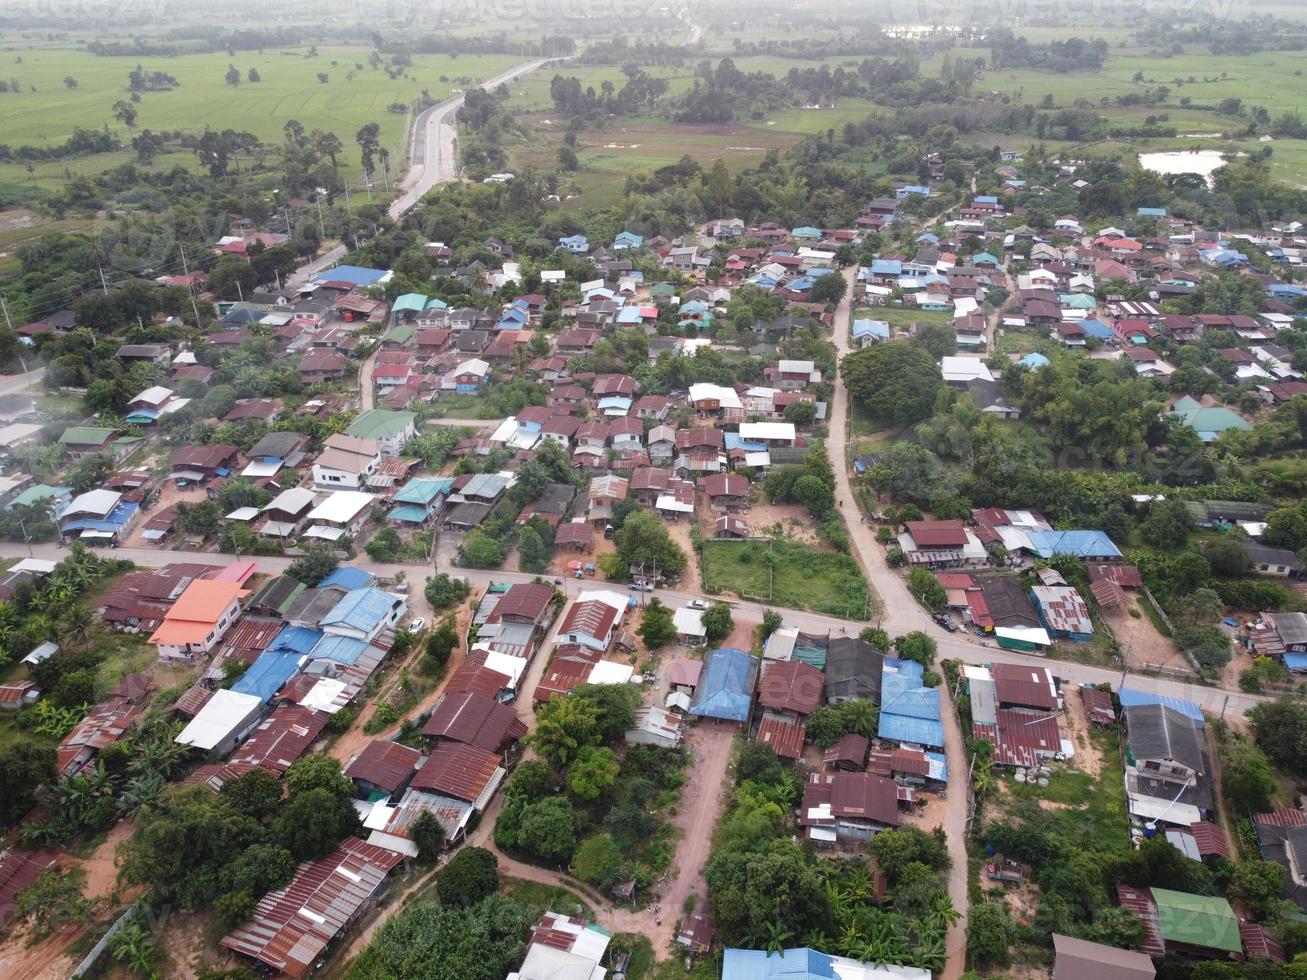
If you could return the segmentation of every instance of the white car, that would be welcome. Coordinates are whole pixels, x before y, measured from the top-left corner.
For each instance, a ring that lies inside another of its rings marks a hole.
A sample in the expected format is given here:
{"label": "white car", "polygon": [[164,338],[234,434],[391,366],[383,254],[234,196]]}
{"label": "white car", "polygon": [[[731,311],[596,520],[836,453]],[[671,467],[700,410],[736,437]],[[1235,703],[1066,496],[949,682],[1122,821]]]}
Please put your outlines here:
{"label": "white car", "polygon": [[698,610],[707,610],[709,607],[709,603],[703,599],[692,599],[687,602],[686,608]]}
{"label": "white car", "polygon": [[424,618],[419,617],[411,620],[408,625],[407,628],[409,632],[415,634],[421,632],[425,625],[425,621]]}

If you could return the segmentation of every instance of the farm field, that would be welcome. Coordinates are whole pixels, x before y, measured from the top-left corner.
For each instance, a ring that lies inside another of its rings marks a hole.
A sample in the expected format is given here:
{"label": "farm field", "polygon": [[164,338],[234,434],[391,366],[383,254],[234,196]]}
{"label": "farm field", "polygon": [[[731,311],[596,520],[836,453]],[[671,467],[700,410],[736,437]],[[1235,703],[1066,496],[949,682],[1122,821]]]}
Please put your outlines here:
{"label": "farm field", "polygon": [[[180,86],[169,92],[145,92],[137,106],[136,130],[199,132],[206,128],[250,131],[266,142],[280,142],[285,121],[294,117],[308,129],[334,130],[349,147],[358,128],[370,122],[379,123],[384,145],[399,147],[405,115],[386,111],[391,103],[409,103],[425,89],[438,100],[466,87],[454,79],[484,80],[523,60],[513,55],[438,56],[416,55],[406,76],[391,80],[384,70],[367,66],[368,47],[323,47],[316,58],[305,58],[306,49],[239,52],[232,58],[224,52],[140,59],[146,70],[173,74]],[[112,115],[112,102],[128,98],[127,76],[139,59],[128,57],[100,57],[76,49],[43,49],[0,52],[4,75],[18,80],[23,90],[5,95],[6,113],[0,128],[0,140],[11,145],[53,146],[64,142],[76,126],[96,130],[107,124],[125,140],[129,133]],[[230,64],[242,73],[241,85],[232,88],[223,78]],[[254,84],[246,80],[249,69],[256,68],[262,80]],[[65,75],[77,79],[76,89],[64,87]],[[330,77],[325,85],[317,80],[319,71]]]}
{"label": "farm field", "polygon": [[778,538],[769,544],[762,540],[739,541],[706,540],[702,547],[702,574],[705,590],[729,592],[739,597],[759,599],[780,606],[809,610],[852,619],[866,618],[869,600],[867,584],[852,557],[832,551],[819,550],[792,539]]}

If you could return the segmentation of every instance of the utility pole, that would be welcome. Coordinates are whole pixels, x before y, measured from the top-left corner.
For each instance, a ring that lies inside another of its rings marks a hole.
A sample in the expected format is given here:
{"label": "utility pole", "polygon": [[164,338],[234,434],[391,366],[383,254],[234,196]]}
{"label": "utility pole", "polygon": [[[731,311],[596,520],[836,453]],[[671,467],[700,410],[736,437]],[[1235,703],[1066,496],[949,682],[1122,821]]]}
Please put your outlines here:
{"label": "utility pole", "polygon": [[3,295],[0,295],[0,310],[2,310],[7,327],[11,330],[13,329],[11,319]]}
{"label": "utility pole", "polygon": [[109,292],[103,268],[98,266],[99,275],[102,285],[103,294],[107,296]]}
{"label": "utility pole", "polygon": [[325,188],[315,187],[315,193],[319,223],[320,235],[320,239],[325,240],[325,228],[323,218],[321,196],[326,192]]}
{"label": "utility pole", "polygon": [[23,520],[19,517],[18,522],[23,535],[24,541],[26,543],[29,553],[29,557],[34,557],[30,536],[26,530]]}

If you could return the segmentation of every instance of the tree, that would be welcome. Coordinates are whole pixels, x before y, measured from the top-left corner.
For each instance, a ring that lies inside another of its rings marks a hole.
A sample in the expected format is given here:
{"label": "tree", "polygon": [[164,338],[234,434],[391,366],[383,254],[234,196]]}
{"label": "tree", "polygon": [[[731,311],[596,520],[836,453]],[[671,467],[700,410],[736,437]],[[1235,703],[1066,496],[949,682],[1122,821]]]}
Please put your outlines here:
{"label": "tree", "polygon": [[499,568],[506,556],[506,546],[481,527],[477,527],[465,535],[460,546],[461,563],[471,568],[486,569]]}
{"label": "tree", "polygon": [[762,622],[760,628],[762,642],[765,643],[773,633],[774,633],[783,626],[783,618],[781,613],[773,609],[768,608],[764,609]]}
{"label": "tree", "polygon": [[233,87],[238,87],[241,80],[241,73],[235,66],[230,64],[225,74],[225,82]]}
{"label": "tree", "polygon": [[527,806],[522,813],[518,829],[518,843],[522,849],[542,860],[553,864],[564,865],[570,859],[577,846],[577,816],[570,802],[566,797],[557,796],[544,799]]}
{"label": "tree", "polygon": [[328,544],[310,544],[302,556],[296,559],[286,570],[286,574],[311,588],[315,587],[338,567],[339,560],[334,549]]}
{"label": "tree", "polygon": [[1275,861],[1254,859],[1235,863],[1230,882],[1228,894],[1231,899],[1242,901],[1248,905],[1256,917],[1260,919],[1272,914],[1280,899],[1280,892],[1284,882],[1286,871],[1284,867]]}
{"label": "tree", "polygon": [[295,869],[295,861],[289,852],[284,848],[272,843],[253,844],[234,856],[220,873],[221,886],[227,893],[242,892],[256,899],[267,892],[281,887],[290,881]]}
{"label": "tree", "polygon": [[353,798],[355,787],[351,780],[344,775],[339,760],[323,753],[315,753],[298,758],[287,770],[283,778],[287,791],[293,796],[304,792],[321,789],[339,798],[348,799]]}
{"label": "tree", "polygon": [[1175,500],[1165,500],[1152,503],[1148,515],[1139,525],[1139,533],[1145,542],[1159,548],[1176,549],[1184,546],[1193,527],[1193,521],[1183,501]]}
{"label": "tree", "polygon": [[251,295],[258,284],[258,277],[252,264],[239,257],[230,255],[221,257],[208,274],[206,289],[223,299],[239,300]]}
{"label": "tree", "polygon": [[908,341],[924,350],[934,359],[937,360],[957,353],[956,335],[951,323],[930,322],[917,325],[915,331]]}
{"label": "tree", "polygon": [[424,672],[433,675],[439,674],[445,667],[453,650],[459,647],[459,638],[454,621],[447,617],[433,630],[427,640],[423,667]]}
{"label": "tree", "polygon": [[830,515],[834,508],[834,497],[832,488],[813,475],[805,474],[796,480],[789,495],[793,501],[806,507],[812,516],[820,520]]}
{"label": "tree", "polygon": [[1238,801],[1239,805],[1255,812],[1269,812],[1272,808],[1272,802],[1276,787],[1275,779],[1265,754],[1253,741],[1228,733],[1221,752],[1221,774],[1223,791],[1228,800]]}
{"label": "tree", "polygon": [[784,411],[784,418],[796,426],[801,428],[812,424],[816,418],[817,409],[815,402],[807,400],[796,400],[787,405]]}
{"label": "tree", "polygon": [[55,761],[56,753],[53,747],[26,741],[14,741],[0,749],[0,825],[8,828],[35,806],[35,792],[39,786],[53,783],[56,777]]}
{"label": "tree", "polygon": [[560,169],[567,172],[573,172],[579,170],[580,166],[579,159],[575,151],[571,146],[563,145],[559,147],[557,156]]}
{"label": "tree", "polygon": [[282,789],[280,781],[265,769],[256,768],[224,783],[219,794],[238,811],[261,822],[273,815],[282,799]]}
{"label": "tree", "polygon": [[132,130],[137,119],[137,110],[133,104],[124,100],[118,100],[113,105],[112,110],[114,117],[124,124],[130,132]]}
{"label": "tree", "polygon": [[622,870],[623,852],[610,834],[600,833],[589,837],[582,841],[572,860],[571,870],[580,880],[600,888],[609,887],[616,881]]}
{"label": "tree", "polygon": [[537,711],[536,727],[527,737],[531,744],[544,759],[557,768],[565,766],[578,756],[582,748],[599,745],[599,709],[596,703],[584,697],[577,697],[573,694],[549,701]]}
{"label": "tree", "polygon": [[274,822],[273,828],[284,847],[299,861],[316,860],[332,852],[343,838],[357,831],[359,827],[358,815],[349,798],[340,796],[324,788],[316,788],[294,794]]}
{"label": "tree", "polygon": [[484,848],[467,846],[459,849],[446,866],[436,876],[438,894],[443,904],[471,907],[497,891],[499,884],[498,861],[494,853]]}
{"label": "tree", "polygon": [[806,718],[806,732],[809,739],[823,750],[833,745],[846,735],[855,733],[869,738],[875,735],[879,712],[875,705],[866,700],[854,699],[834,705],[821,705]]}
{"label": "tree", "polygon": [[905,341],[896,340],[881,343],[849,354],[840,363],[841,374],[852,400],[883,423],[900,425],[911,424],[929,416],[934,408],[943,383],[938,366],[928,352]]}
{"label": "tree", "polygon": [[412,902],[387,921],[378,931],[365,950],[350,965],[345,980],[404,980],[413,976],[433,980],[501,980],[521,961],[526,937],[538,916],[535,911],[497,893],[468,908],[429,901]]}
{"label": "tree", "polygon": [[797,936],[811,928],[825,929],[832,922],[831,903],[814,866],[806,860],[801,847],[787,839],[766,841],[757,852],[749,852],[731,849],[716,849],[705,871],[714,919],[724,942],[732,944],[751,942],[767,932],[769,926],[779,927]]}
{"label": "tree", "polygon": [[944,609],[948,602],[947,593],[936,577],[929,570],[922,568],[914,568],[909,574],[909,584],[912,591],[925,606],[933,612],[938,612]]}
{"label": "tree", "polygon": [[891,886],[896,886],[906,869],[913,864],[923,864],[936,871],[946,871],[951,865],[945,841],[935,834],[929,833],[912,826],[904,826],[877,834],[871,839],[868,848],[878,867],[885,875]]}
{"label": "tree", "polygon": [[1203,555],[1207,560],[1215,574],[1225,577],[1237,577],[1247,574],[1252,568],[1252,559],[1243,543],[1231,535],[1225,535],[1209,542],[1203,550]]}
{"label": "tree", "polygon": [[452,577],[443,572],[427,579],[424,591],[424,595],[429,604],[437,611],[445,609],[464,600],[469,595],[469,586],[466,579]]}
{"label": "tree", "polygon": [[833,272],[818,278],[809,291],[808,301],[814,303],[822,303],[828,305],[838,305],[846,295],[848,286],[844,276],[837,272]]}
{"label": "tree", "polygon": [[611,749],[604,747],[587,746],[580,749],[571,764],[567,767],[566,780],[569,794],[580,801],[587,802],[597,799],[611,787],[616,780],[620,767]]}
{"label": "tree", "polygon": [[539,760],[527,759],[520,762],[508,782],[505,792],[506,796],[531,802],[552,794],[557,789],[553,770],[548,764]]}
{"label": "tree", "polygon": [[424,809],[414,821],[410,830],[411,837],[418,852],[417,858],[420,863],[431,864],[437,860],[445,844],[446,839],[444,831],[439,821],[431,811]]}
{"label": "tree", "polygon": [[41,872],[32,884],[17,893],[15,916],[30,925],[34,934],[41,937],[57,931],[74,922],[88,919],[94,904],[82,896],[82,890],[85,874],[80,868],[66,873],[50,868]]}
{"label": "tree", "polygon": [[707,642],[711,644],[720,641],[730,635],[734,625],[730,606],[722,602],[715,602],[702,614],[702,621]]}
{"label": "tree", "polygon": [[1185,619],[1192,625],[1198,625],[1215,622],[1223,615],[1224,605],[1219,594],[1211,588],[1201,587],[1190,593],[1177,603]]}
{"label": "tree", "polygon": [[78,86],[78,80],[74,77],[70,75],[64,76],[63,82],[64,86],[69,89],[76,89]]}
{"label": "tree", "polygon": [[648,650],[653,651],[674,641],[677,635],[671,612],[656,596],[645,606],[641,622],[637,632]]}
{"label": "tree", "polygon": [[1270,701],[1257,704],[1247,713],[1253,724],[1254,736],[1257,744],[1276,767],[1298,775],[1307,775],[1307,703],[1287,695]]}
{"label": "tree", "polygon": [[652,575],[655,564],[660,573],[675,575],[685,567],[686,557],[682,549],[671,537],[664,523],[652,511],[640,510],[630,514],[615,535],[614,540],[623,568],[644,565],[648,574]]}
{"label": "tree", "polygon": [[932,667],[937,651],[937,642],[926,633],[919,631],[913,631],[894,639],[894,648],[900,658],[917,661],[927,668]]}
{"label": "tree", "polygon": [[247,77],[249,82],[254,83],[261,82],[261,75],[257,68],[252,67],[248,69]]}
{"label": "tree", "polygon": [[517,542],[519,559],[519,567],[524,571],[536,573],[544,572],[547,568],[553,553],[551,548],[546,545],[539,532],[528,523],[519,533]]}
{"label": "tree", "polygon": [[1006,908],[997,901],[982,901],[971,906],[968,916],[967,933],[967,951],[971,961],[981,968],[1006,968],[1011,964],[1010,948],[1013,930],[1012,924]]}

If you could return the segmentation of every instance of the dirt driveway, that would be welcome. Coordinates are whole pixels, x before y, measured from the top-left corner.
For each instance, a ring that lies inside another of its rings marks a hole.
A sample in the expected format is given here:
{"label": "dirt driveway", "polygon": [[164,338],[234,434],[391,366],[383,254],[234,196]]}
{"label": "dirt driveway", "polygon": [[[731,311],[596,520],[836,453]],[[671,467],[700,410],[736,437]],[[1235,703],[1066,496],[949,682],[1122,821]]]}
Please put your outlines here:
{"label": "dirt driveway", "polygon": [[157,547],[156,543],[144,538],[145,526],[149,518],[171,505],[180,502],[191,504],[201,502],[207,498],[206,490],[202,487],[179,488],[176,481],[168,480],[161,484],[158,498],[148,513],[142,516],[122,546],[128,548],[148,548]]}
{"label": "dirt driveway", "polygon": [[1127,655],[1132,669],[1155,669],[1159,667],[1188,671],[1192,670],[1190,663],[1170,639],[1160,634],[1136,603],[1132,602],[1126,606],[1112,608],[1104,607],[1101,611],[1104,620],[1112,629],[1123,653]]}

